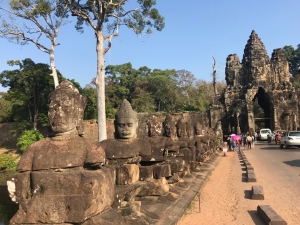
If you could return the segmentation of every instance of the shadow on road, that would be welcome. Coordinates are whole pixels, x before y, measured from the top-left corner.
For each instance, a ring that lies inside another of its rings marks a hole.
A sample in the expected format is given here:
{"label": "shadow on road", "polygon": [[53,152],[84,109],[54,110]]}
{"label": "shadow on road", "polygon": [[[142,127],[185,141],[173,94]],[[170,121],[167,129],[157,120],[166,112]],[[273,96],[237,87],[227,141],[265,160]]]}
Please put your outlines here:
{"label": "shadow on road", "polygon": [[282,162],[288,165],[293,166],[300,167],[300,159],[297,160],[287,161]]}
{"label": "shadow on road", "polygon": [[244,193],[244,198],[247,199],[252,199],[252,191],[250,190],[245,190]]}
{"label": "shadow on road", "polygon": [[247,177],[248,179],[247,173],[242,173],[242,182],[247,182]]}
{"label": "shadow on road", "polygon": [[256,210],[249,210],[248,212],[250,215],[255,225],[265,225],[265,224],[262,220],[258,214]]}
{"label": "shadow on road", "polygon": [[285,148],[280,148],[277,144],[277,147],[275,144],[274,146],[264,147],[259,148],[262,150],[276,150],[285,151],[300,152],[300,148],[295,147],[291,147],[287,149]]}
{"label": "shadow on road", "polygon": [[282,149],[278,146],[279,147],[273,146],[274,147],[271,146],[269,147],[264,147],[259,149],[266,150],[284,150]]}

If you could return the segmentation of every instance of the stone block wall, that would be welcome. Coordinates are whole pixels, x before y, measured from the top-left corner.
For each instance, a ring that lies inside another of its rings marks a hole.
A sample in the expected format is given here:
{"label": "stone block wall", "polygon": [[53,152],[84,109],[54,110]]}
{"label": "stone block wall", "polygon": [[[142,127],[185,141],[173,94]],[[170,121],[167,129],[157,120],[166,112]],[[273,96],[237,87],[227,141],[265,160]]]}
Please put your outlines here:
{"label": "stone block wall", "polygon": [[13,131],[13,127],[12,124],[8,123],[3,123],[1,124],[0,125],[0,147],[13,145],[14,144],[18,141],[17,140],[18,137],[13,135],[11,132],[12,129]]}

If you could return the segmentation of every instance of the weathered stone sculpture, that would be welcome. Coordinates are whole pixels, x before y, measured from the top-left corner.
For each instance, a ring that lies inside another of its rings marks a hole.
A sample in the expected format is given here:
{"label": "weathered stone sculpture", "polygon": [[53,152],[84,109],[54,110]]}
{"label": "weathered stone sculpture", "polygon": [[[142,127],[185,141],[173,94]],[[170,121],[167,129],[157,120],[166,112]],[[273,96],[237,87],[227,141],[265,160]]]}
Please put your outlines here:
{"label": "weathered stone sculpture", "polygon": [[164,136],[169,137],[173,139],[177,138],[176,137],[176,128],[175,124],[172,119],[172,117],[168,114],[166,117],[164,123],[163,121],[163,125],[164,133],[163,131]]}
{"label": "weathered stone sculpture", "polygon": [[181,119],[180,118],[177,122],[176,126],[177,130],[178,142],[180,148],[179,151],[184,156],[183,158],[186,162],[191,163],[195,161],[195,143],[194,139],[187,136],[186,123]]}
{"label": "weathered stone sculpture", "polygon": [[[132,110],[130,103],[125,99],[122,103],[119,110],[116,115],[115,126],[117,139],[104,140],[100,143],[101,147],[105,150],[107,159],[106,162],[114,171],[116,178],[116,188],[115,199],[113,207],[121,210],[126,210],[126,207],[132,207],[134,204],[134,196],[163,195],[169,192],[169,186],[166,180],[165,176],[171,176],[170,164],[164,164],[166,157],[165,140],[161,140],[158,136],[160,129],[158,124],[153,122],[159,122],[154,118],[152,118],[150,123],[152,127],[149,132],[153,131],[153,138],[136,138],[136,131],[138,123],[136,112]],[[123,208],[120,203],[127,206]]]}
{"label": "weathered stone sculpture", "polygon": [[112,165],[115,170],[116,176],[116,184],[119,185],[131,184],[137,182],[139,179],[139,167],[138,165],[141,161],[143,156],[151,156],[151,149],[149,141],[147,140],[136,138],[136,130],[138,125],[137,114],[133,111],[131,105],[125,98],[121,105],[119,110],[116,115],[115,126],[117,139],[105,140],[100,143],[101,147],[105,151],[108,165]]}
{"label": "weathered stone sculpture", "polygon": [[93,142],[78,136],[78,129],[81,125],[86,99],[80,95],[74,85],[68,81],[63,81],[50,96],[51,101],[49,112],[49,120],[53,133],[52,137],[41,140],[29,146],[22,156],[18,165],[17,169],[20,173],[15,175],[8,180],[8,186],[10,190],[15,186],[15,191],[10,192],[12,199],[19,203],[19,210],[11,220],[11,224],[60,224],[67,223],[78,224],[100,213],[111,206],[114,198],[114,182],[112,170],[108,168],[101,166],[105,161],[105,153],[100,146],[98,142]]}
{"label": "weathered stone sculpture", "polygon": [[171,150],[174,144],[173,140],[162,136],[162,124],[158,118],[156,116],[152,115],[148,120],[147,122],[148,126],[149,141],[151,145],[151,155],[148,157],[151,157],[151,161],[154,162],[161,162],[166,161],[167,156],[169,148]]}

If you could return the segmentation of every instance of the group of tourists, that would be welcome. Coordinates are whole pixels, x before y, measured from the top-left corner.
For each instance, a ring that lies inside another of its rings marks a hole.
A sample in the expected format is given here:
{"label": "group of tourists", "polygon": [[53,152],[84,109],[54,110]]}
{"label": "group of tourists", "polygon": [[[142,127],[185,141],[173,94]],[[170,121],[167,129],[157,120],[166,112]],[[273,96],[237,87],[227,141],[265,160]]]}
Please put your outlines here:
{"label": "group of tourists", "polygon": [[[243,146],[245,150],[246,148],[251,150],[253,146],[254,148],[254,143],[257,139],[257,134],[256,132],[252,133],[250,132],[246,132],[248,133],[243,133],[241,136],[237,135],[232,135],[228,136],[227,141],[227,146],[229,151],[233,151],[240,150],[240,147]],[[239,136],[239,138],[235,137],[238,136]]]}
{"label": "group of tourists", "polygon": [[253,134],[249,132],[245,134],[242,134],[243,144],[245,150],[247,146],[248,149],[252,149],[253,146],[254,148],[254,142],[257,141],[257,134],[255,131]]}

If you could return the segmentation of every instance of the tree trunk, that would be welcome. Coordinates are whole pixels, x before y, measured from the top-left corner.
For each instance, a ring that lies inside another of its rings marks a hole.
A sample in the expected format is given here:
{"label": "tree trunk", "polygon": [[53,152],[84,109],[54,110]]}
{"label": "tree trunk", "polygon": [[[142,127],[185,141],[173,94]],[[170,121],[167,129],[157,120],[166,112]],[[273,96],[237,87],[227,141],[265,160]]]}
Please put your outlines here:
{"label": "tree trunk", "polygon": [[37,121],[39,110],[39,98],[40,94],[36,91],[35,90],[34,103],[34,108],[33,123],[33,130],[37,130]]}
{"label": "tree trunk", "polygon": [[189,96],[188,91],[186,91],[186,95],[188,100],[188,104],[190,107],[190,100]]}
{"label": "tree trunk", "polygon": [[30,104],[29,103],[27,107],[28,109],[29,121],[32,122],[33,122],[32,115],[30,108]]}
{"label": "tree trunk", "polygon": [[54,51],[55,45],[53,44],[52,43],[51,47],[49,55],[50,55],[50,65],[52,72],[51,76],[53,76],[54,82],[55,89],[59,84],[58,77],[57,75],[57,72],[54,59]]}
{"label": "tree trunk", "polygon": [[105,52],[104,45],[104,38],[102,32],[103,31],[96,31],[96,35],[97,41],[96,45],[97,57],[97,74],[96,81],[97,97],[98,117],[98,141],[100,142],[103,140],[107,139],[106,121],[105,102],[105,80],[104,59]]}

